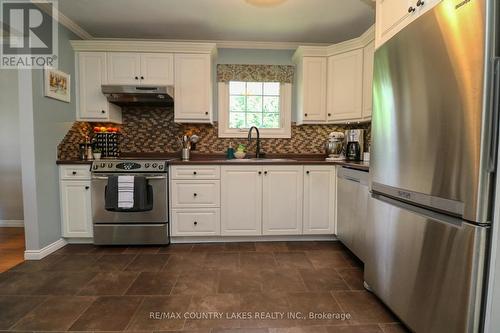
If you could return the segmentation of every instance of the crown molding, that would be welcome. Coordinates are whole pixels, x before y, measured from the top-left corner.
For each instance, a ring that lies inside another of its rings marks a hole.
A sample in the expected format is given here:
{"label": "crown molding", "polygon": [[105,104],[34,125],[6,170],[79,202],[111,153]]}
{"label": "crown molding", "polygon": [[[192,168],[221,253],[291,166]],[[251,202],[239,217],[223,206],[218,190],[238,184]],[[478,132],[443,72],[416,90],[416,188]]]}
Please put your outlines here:
{"label": "crown molding", "polygon": [[293,61],[295,62],[299,61],[303,57],[323,57],[332,56],[338,54],[365,47],[368,44],[374,41],[375,37],[375,26],[373,25],[367,30],[359,37],[332,45],[320,47],[322,46],[318,46],[314,47],[308,46],[299,46],[293,56]]}
{"label": "crown molding", "polygon": [[181,42],[150,41],[140,40],[121,40],[117,39],[113,40],[109,39],[94,39],[92,40],[76,40],[70,41],[74,51],[105,52],[140,52],[163,53],[187,53],[210,54],[215,55],[217,52],[217,47],[215,43],[203,43]]}
{"label": "crown molding", "polygon": [[92,35],[91,35],[85,30],[65,15],[59,11],[57,7],[55,9],[55,15],[49,10],[48,3],[41,2],[38,0],[31,0],[34,5],[35,5],[51,16],[62,25],[67,28],[79,37],[85,40],[93,39]]}

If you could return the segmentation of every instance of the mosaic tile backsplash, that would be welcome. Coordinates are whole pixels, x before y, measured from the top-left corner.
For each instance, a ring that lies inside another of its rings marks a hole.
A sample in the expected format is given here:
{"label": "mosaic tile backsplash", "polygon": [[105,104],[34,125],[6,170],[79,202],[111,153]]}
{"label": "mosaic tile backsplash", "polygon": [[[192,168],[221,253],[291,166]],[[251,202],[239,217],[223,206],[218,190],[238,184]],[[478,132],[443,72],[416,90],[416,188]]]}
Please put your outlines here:
{"label": "mosaic tile backsplash", "polygon": [[[172,153],[180,151],[179,138],[186,133],[198,134],[200,140],[196,147],[196,151],[203,153],[224,153],[231,142],[235,148],[240,143],[248,145],[246,138],[218,138],[217,122],[213,125],[207,124],[175,124],[174,119],[174,113],[172,108],[137,107],[122,108],[123,118],[123,124],[119,126],[120,130],[119,148],[121,153]],[[365,141],[367,146],[370,141],[371,133],[371,127],[369,123],[349,125],[304,125],[300,126],[292,125],[292,137],[288,139],[261,139],[261,150],[266,153],[285,154],[317,154],[324,153],[323,146],[330,132],[335,131],[342,131],[352,128],[360,128],[365,129]],[[78,144],[85,141],[85,135],[91,135],[93,126],[117,127],[113,124],[99,123],[75,122],[58,147],[58,159],[63,160],[69,160],[78,159]],[[254,143],[247,147],[250,152],[255,150]]]}

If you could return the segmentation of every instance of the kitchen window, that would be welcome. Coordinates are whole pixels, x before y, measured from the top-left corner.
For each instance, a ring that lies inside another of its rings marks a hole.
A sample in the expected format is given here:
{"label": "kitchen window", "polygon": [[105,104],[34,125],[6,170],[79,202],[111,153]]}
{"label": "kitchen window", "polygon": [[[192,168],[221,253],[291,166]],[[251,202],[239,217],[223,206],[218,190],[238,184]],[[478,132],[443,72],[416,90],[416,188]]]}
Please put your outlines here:
{"label": "kitchen window", "polygon": [[291,138],[291,84],[287,83],[273,82],[259,82],[229,81],[219,83],[219,137],[231,138],[246,137],[250,127],[255,126],[259,128],[260,133],[263,138]]}

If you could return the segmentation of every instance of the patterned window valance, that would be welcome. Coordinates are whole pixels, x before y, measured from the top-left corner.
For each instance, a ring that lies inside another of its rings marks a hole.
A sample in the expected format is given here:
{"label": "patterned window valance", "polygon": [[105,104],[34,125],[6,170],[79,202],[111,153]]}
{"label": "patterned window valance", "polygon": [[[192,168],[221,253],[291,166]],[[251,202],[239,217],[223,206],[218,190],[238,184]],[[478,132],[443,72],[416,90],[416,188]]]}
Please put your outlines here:
{"label": "patterned window valance", "polygon": [[219,64],[217,67],[217,76],[218,82],[241,81],[250,82],[248,81],[261,82],[270,82],[293,83],[294,70],[294,66],[282,65],[247,65],[225,64]]}

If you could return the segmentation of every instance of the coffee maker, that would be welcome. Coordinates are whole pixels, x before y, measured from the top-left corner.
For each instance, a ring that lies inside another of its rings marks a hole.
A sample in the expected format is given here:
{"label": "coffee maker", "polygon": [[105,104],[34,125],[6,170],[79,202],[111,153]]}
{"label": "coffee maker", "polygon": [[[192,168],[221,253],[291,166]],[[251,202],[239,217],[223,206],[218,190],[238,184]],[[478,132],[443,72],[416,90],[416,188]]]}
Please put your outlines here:
{"label": "coffee maker", "polygon": [[364,151],[364,130],[360,129],[353,129],[345,131],[346,144],[346,148],[345,157],[347,161],[361,161]]}

